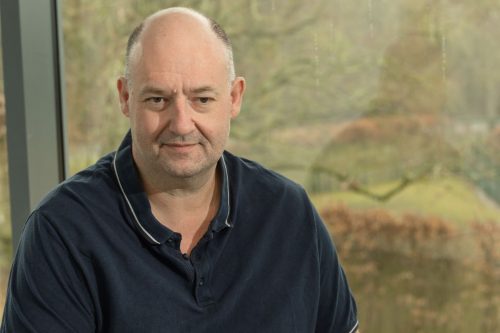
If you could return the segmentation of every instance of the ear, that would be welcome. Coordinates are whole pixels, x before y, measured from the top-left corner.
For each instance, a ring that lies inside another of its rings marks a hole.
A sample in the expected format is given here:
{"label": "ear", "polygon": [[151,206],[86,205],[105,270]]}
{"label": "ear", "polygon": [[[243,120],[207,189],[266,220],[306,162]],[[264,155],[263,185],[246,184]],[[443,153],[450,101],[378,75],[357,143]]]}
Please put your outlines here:
{"label": "ear", "polygon": [[233,118],[237,117],[240,112],[241,107],[244,93],[245,92],[246,84],[245,79],[242,77],[236,77],[232,84],[231,93],[231,118]]}
{"label": "ear", "polygon": [[127,117],[129,117],[129,100],[130,94],[129,92],[127,79],[124,77],[120,77],[117,81],[117,87],[121,109],[121,112]]}

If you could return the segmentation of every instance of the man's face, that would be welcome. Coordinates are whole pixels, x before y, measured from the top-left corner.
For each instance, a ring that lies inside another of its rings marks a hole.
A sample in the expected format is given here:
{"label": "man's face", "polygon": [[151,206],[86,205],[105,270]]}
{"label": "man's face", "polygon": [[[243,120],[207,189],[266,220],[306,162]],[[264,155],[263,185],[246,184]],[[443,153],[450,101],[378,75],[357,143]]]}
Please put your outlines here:
{"label": "man's face", "polygon": [[239,113],[244,86],[244,81],[240,77],[229,83],[226,53],[223,44],[213,36],[207,39],[202,32],[190,32],[190,28],[169,37],[160,34],[146,35],[136,48],[130,76],[131,82],[121,79],[118,84],[123,113],[129,117],[132,134],[134,159],[142,172],[153,172],[177,178],[193,177],[214,168],[222,153],[226,144],[230,129],[230,121]]}

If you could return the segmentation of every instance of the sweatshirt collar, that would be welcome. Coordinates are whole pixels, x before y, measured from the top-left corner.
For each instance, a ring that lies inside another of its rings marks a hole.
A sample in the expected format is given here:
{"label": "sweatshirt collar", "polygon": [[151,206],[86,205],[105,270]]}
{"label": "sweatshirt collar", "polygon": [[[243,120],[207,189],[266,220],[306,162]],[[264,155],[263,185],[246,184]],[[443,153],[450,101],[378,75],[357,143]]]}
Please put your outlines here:
{"label": "sweatshirt collar", "polygon": [[[139,174],[134,162],[132,154],[132,138],[129,130],[116,152],[114,156],[113,163],[114,175],[119,187],[121,193],[128,207],[131,218],[136,226],[138,231],[149,243],[157,245],[162,244],[169,240],[178,238],[178,234],[163,225],[153,216],[150,204],[140,179]],[[226,163],[223,154],[218,163],[217,172],[220,172],[222,177],[220,205],[219,209],[209,228],[212,232],[218,232],[231,226],[229,219],[230,208],[229,187],[229,177]]]}

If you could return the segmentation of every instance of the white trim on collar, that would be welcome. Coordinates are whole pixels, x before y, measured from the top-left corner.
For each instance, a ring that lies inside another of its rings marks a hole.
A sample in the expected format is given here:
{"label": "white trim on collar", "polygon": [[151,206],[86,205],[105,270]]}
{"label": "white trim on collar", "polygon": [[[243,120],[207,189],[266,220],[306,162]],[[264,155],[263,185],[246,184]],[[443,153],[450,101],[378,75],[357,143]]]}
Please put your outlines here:
{"label": "white trim on collar", "polygon": [[224,155],[221,156],[222,163],[221,163],[224,170],[223,172],[225,179],[226,186],[227,200],[227,204],[228,210],[227,215],[225,221],[226,226],[231,227],[232,227],[231,223],[229,222],[229,218],[231,209],[230,202],[229,182],[229,177],[225,160]]}
{"label": "white trim on collar", "polygon": [[[131,212],[135,222],[140,229],[147,238],[152,242],[159,245],[161,243],[152,236],[143,226],[140,222],[131,203],[128,198],[125,192],[123,187],[117,170],[116,163],[118,153],[118,149],[115,153],[113,160],[113,167],[116,178],[121,192]],[[229,222],[230,208],[229,178],[225,160],[223,154],[221,157],[222,163],[221,163],[224,170],[223,173],[225,178],[227,198],[227,204],[228,210],[226,218],[225,223],[227,227],[232,227],[231,223]]]}
{"label": "white trim on collar", "polygon": [[124,190],[119,177],[116,166],[116,161],[118,153],[118,149],[115,153],[113,160],[113,167],[116,178],[118,182],[119,187],[123,195],[130,210],[136,223],[140,229],[149,239],[151,241],[156,244],[162,244],[157,240],[143,227],[138,218],[131,203],[130,202]]}
{"label": "white trim on collar", "polygon": [[357,320],[354,326],[349,332],[349,333],[353,333],[356,332],[357,328],[358,330],[359,323]]}

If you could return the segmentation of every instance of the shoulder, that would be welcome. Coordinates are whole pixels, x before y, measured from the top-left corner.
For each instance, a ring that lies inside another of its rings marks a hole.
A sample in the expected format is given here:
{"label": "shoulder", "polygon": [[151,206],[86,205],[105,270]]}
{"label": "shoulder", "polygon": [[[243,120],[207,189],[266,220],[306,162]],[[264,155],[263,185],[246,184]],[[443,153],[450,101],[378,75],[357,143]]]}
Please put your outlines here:
{"label": "shoulder", "polygon": [[237,185],[237,186],[247,190],[261,191],[275,195],[284,195],[296,198],[302,200],[307,200],[307,194],[301,185],[274,171],[269,169],[257,162],[244,158],[236,156],[228,152],[224,152],[224,159],[228,167],[228,172],[231,184]]}
{"label": "shoulder", "polygon": [[95,229],[97,224],[105,220],[112,211],[116,211],[117,201],[119,194],[113,175],[112,164],[112,154],[108,154],[91,166],[62,182],[45,196],[28,218],[25,228],[25,233],[35,229],[42,233],[50,231],[60,237],[66,237],[73,240],[79,239],[90,230]]}
{"label": "shoulder", "polygon": [[266,228],[268,234],[282,235],[285,229],[290,240],[300,236],[304,240],[316,242],[317,224],[321,223],[318,215],[304,188],[300,185],[278,173],[267,168],[256,162],[226,153],[224,156],[227,164],[230,183],[231,209],[238,221],[247,221],[248,228]]}
{"label": "shoulder", "polygon": [[62,208],[68,205],[77,204],[85,204],[87,200],[104,195],[115,187],[115,182],[112,175],[112,152],[99,160],[94,164],[67,179],[58,185],[52,190],[41,200],[36,209],[38,211],[52,211],[56,208]]}
{"label": "shoulder", "polygon": [[236,210],[244,212],[252,218],[260,217],[264,220],[271,220],[279,229],[286,228],[290,234],[292,228],[296,228],[303,235],[311,238],[320,252],[332,245],[330,234],[304,188],[299,184],[278,173],[263,166],[257,162],[235,156],[225,151],[224,155],[228,168],[232,195]]}

